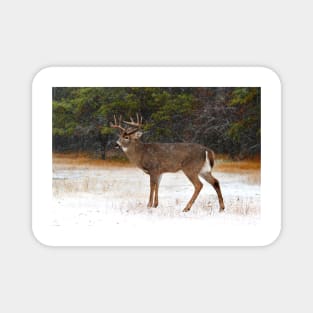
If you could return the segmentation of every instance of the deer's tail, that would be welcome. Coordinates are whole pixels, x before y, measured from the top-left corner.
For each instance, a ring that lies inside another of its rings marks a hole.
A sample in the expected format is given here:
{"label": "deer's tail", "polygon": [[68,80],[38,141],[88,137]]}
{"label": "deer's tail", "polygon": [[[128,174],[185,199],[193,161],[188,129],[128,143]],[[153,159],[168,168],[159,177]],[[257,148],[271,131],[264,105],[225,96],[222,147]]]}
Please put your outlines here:
{"label": "deer's tail", "polygon": [[212,169],[214,165],[214,163],[215,155],[213,150],[209,149],[206,149],[208,160],[209,158],[210,165]]}

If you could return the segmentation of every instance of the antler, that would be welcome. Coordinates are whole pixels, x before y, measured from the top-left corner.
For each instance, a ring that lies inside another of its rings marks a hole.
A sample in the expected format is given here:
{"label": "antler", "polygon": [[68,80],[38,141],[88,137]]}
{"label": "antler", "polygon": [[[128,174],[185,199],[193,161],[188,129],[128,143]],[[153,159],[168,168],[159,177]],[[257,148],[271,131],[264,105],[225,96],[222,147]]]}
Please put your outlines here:
{"label": "antler", "polygon": [[142,116],[137,113],[136,112],[137,122],[134,121],[132,117],[130,117],[131,122],[130,120],[130,122],[128,121],[123,121],[125,124],[138,128],[138,129],[142,127],[142,120],[143,120]]}
{"label": "antler", "polygon": [[114,116],[114,124],[112,123],[110,123],[110,127],[119,129],[120,130],[123,132],[126,132],[126,129],[121,126],[122,118],[121,114],[119,117],[119,121],[117,124],[117,120],[115,114]]}

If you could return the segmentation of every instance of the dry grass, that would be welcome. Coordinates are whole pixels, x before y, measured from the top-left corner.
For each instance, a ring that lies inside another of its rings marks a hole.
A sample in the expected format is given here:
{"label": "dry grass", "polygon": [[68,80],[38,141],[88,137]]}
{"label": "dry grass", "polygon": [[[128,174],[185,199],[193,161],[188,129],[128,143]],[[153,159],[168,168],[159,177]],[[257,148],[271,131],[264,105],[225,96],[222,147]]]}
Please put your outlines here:
{"label": "dry grass", "polygon": [[95,193],[100,193],[105,192],[108,188],[109,187],[101,183],[101,185],[99,179],[95,178],[84,177],[84,178],[78,180],[74,180],[64,179],[53,180],[53,196],[60,196],[68,194],[81,193],[88,193],[86,192]]}
{"label": "dry grass", "polygon": [[215,164],[214,169],[215,171],[232,174],[238,174],[242,175],[242,181],[249,184],[260,184],[261,182],[261,177],[260,173],[261,165],[261,161],[258,159],[247,160],[241,161],[236,161],[224,159],[218,159]]}
{"label": "dry grass", "polygon": [[84,176],[77,179],[71,178],[53,179],[52,186],[53,192],[53,196],[59,197],[76,194],[83,193],[87,193],[97,195],[101,195],[109,191],[114,190],[119,188],[119,180],[112,180],[108,181],[103,179],[102,177],[88,176]]}
{"label": "dry grass", "polygon": [[[133,167],[128,161],[118,160],[107,160],[97,159],[91,158],[88,154],[84,153],[53,153],[53,165],[63,164],[73,166],[86,166],[86,165],[94,167],[112,166],[119,167]],[[233,172],[237,172],[240,170],[260,170],[261,164],[260,159],[255,159],[240,161],[235,161],[227,159],[226,156],[218,155],[215,164],[215,170],[229,173]]]}
{"label": "dry grass", "polygon": [[248,184],[261,184],[261,180],[260,171],[248,171],[245,176],[242,177],[243,182],[247,183]]}
{"label": "dry grass", "polygon": [[130,167],[132,166],[129,162],[120,160],[109,160],[95,159],[91,158],[88,154],[80,153],[53,153],[53,166],[59,168],[64,167],[68,169],[72,169],[82,167],[94,168],[97,167]]}
{"label": "dry grass", "polygon": [[238,215],[256,215],[260,214],[260,203],[258,203],[251,197],[246,197],[248,198],[237,196],[239,197],[232,197],[227,199],[226,202],[226,210],[230,213]]}
{"label": "dry grass", "polygon": [[232,172],[244,171],[253,170],[257,170],[259,171],[261,167],[261,163],[260,160],[252,160],[236,161],[224,159],[218,159],[215,164],[214,170],[231,173]]}

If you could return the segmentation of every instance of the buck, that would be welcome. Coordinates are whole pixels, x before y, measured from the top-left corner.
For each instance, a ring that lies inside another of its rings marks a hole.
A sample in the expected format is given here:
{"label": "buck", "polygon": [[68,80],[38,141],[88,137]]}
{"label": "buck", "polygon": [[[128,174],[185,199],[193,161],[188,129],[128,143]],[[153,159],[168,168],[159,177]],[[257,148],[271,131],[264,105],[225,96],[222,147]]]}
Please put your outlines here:
{"label": "buck", "polygon": [[129,121],[123,121],[123,123],[127,125],[125,129],[122,125],[122,120],[121,116],[118,122],[114,115],[114,123],[109,124],[111,127],[119,130],[120,132],[117,142],[130,161],[150,176],[150,193],[148,207],[158,207],[158,191],[161,178],[163,173],[182,171],[192,183],[195,189],[193,194],[183,211],[185,212],[189,211],[200,192],[203,186],[202,182],[200,181],[199,176],[204,179],[213,186],[218,196],[220,211],[224,211],[224,204],[219,182],[211,173],[214,165],[214,152],[210,149],[197,143],[143,143],[140,139],[142,135],[142,116],[137,115],[137,119],[136,123],[131,117]]}

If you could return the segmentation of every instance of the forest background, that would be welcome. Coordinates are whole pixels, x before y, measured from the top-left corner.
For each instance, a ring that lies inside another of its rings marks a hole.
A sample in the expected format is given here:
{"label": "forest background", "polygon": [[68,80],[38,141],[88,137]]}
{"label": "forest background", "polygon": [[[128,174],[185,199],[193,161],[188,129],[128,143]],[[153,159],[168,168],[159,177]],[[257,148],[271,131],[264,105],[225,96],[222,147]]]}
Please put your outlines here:
{"label": "forest background", "polygon": [[53,152],[81,152],[86,153],[95,158],[124,158],[123,154],[115,150],[114,154],[107,153],[113,150],[117,136],[116,131],[110,127],[114,115],[122,115],[125,121],[138,113],[142,115],[144,123],[144,131],[143,142],[196,142],[211,148],[217,153],[224,154],[233,159],[242,159],[260,156],[261,146],[261,89],[257,87],[138,87],[54,87],[52,91],[53,111]]}

